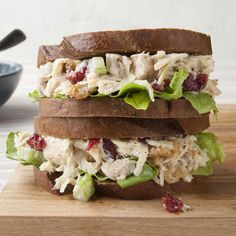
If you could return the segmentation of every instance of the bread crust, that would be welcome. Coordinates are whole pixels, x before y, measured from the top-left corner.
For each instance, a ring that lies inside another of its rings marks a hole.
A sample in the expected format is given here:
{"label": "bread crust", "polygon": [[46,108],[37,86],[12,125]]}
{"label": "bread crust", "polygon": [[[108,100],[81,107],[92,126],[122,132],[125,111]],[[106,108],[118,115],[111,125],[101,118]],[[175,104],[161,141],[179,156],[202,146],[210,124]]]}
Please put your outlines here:
{"label": "bread crust", "polygon": [[179,29],[169,29],[161,28],[159,29],[142,29],[122,31],[105,31],[85,33],[64,37],[63,40],[59,46],[42,46],[39,48],[38,61],[37,65],[39,66],[55,59],[65,57],[73,59],[80,59],[89,58],[95,56],[102,56],[106,53],[116,53],[128,55],[144,52],[148,52],[152,54],[156,53],[159,50],[163,50],[169,53],[187,53],[195,55],[211,55],[212,53],[211,40],[209,35],[189,30]]}
{"label": "bread crust", "polygon": [[83,139],[92,138],[147,138],[161,138],[166,136],[170,136],[184,134],[194,134],[203,131],[209,127],[209,114],[204,114],[199,117],[185,118],[180,118],[174,119],[170,118],[166,119],[144,119],[100,117],[81,118],[61,117],[56,118],[48,117],[34,117],[34,125],[35,133],[56,137],[61,138],[79,138]]}
{"label": "bread crust", "polygon": [[106,31],[85,33],[64,37],[61,46],[65,49],[72,50],[77,53],[79,59],[86,58],[99,55],[103,55],[107,52],[113,53],[130,54],[145,52],[155,53],[159,50],[163,50],[169,53],[186,53],[200,55],[212,55],[210,36],[197,32],[181,29],[169,29],[161,28],[159,29],[144,29],[121,31]]}
{"label": "bread crust", "polygon": [[72,54],[71,54],[66,50],[64,50],[61,46],[57,45],[41,45],[38,50],[37,66],[39,67],[39,66],[44,64],[48,62],[52,62],[57,59],[59,58],[63,58],[76,59],[76,57]]}
{"label": "bread crust", "polygon": [[48,98],[40,99],[39,104],[39,115],[42,117],[115,117],[132,118],[153,119],[176,118],[185,118],[202,117],[192,106],[188,101],[184,99],[180,99],[168,101],[163,99],[158,99],[153,102],[151,102],[147,110],[138,110],[134,108],[125,102],[123,98],[117,98],[104,97],[100,98],[87,98],[82,100],[72,99],[58,99]]}
{"label": "bread crust", "polygon": [[[96,195],[100,195],[115,198],[130,200],[143,200],[159,198],[167,192],[175,194],[185,192],[193,192],[199,183],[203,182],[203,178],[199,176],[195,176],[191,183],[183,182],[185,181],[180,181],[174,184],[166,184],[162,187],[158,185],[153,181],[149,181],[145,183],[141,183],[127,188],[123,189],[118,185],[114,182],[106,181],[100,181],[94,180],[95,192]],[[56,195],[59,195],[71,194],[73,190],[73,185],[68,185],[64,193],[62,194],[57,190],[53,189],[55,183],[55,179],[59,177],[61,173],[56,173],[50,174],[44,171],[40,171],[37,167],[33,167],[34,176],[35,180],[35,184],[46,191]]]}

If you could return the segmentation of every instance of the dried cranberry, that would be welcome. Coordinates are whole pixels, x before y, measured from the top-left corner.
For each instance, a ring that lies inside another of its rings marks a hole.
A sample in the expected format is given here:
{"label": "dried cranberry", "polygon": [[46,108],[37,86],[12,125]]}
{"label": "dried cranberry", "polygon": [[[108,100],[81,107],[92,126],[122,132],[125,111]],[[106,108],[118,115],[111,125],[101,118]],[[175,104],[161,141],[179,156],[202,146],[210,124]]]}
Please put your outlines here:
{"label": "dried cranberry", "polygon": [[100,138],[90,138],[88,144],[86,148],[86,151],[90,150],[92,148],[98,144],[99,144],[100,140]]}
{"label": "dried cranberry", "polygon": [[208,79],[208,75],[206,74],[201,74],[201,73],[197,75],[196,80],[197,83],[199,87],[199,90],[202,90],[206,85]]}
{"label": "dried cranberry", "polygon": [[118,154],[117,147],[111,140],[107,139],[103,139],[103,147],[105,154],[114,159],[115,160],[117,158]]}
{"label": "dried cranberry", "polygon": [[199,91],[203,89],[206,85],[208,79],[208,75],[206,74],[198,74],[195,79],[194,77],[191,73],[185,81],[184,80],[183,87],[184,91]]}
{"label": "dried cranberry", "polygon": [[46,147],[46,143],[43,137],[42,137],[38,134],[34,134],[27,140],[27,144],[33,149],[38,150],[36,151],[41,151]]}
{"label": "dried cranberry", "polygon": [[72,84],[76,84],[78,82],[82,81],[85,77],[86,72],[87,68],[88,67],[83,67],[79,70],[81,71],[77,71],[71,72],[70,71],[68,79]]}
{"label": "dried cranberry", "polygon": [[168,85],[169,87],[170,81],[170,79],[165,79],[163,83],[162,84],[154,83],[152,84],[152,88],[154,91],[163,92]]}
{"label": "dried cranberry", "polygon": [[165,90],[163,89],[165,89],[163,84],[159,84],[155,83],[153,85],[152,83],[152,88],[154,91],[158,91],[161,92]]}
{"label": "dried cranberry", "polygon": [[184,80],[183,86],[183,90],[186,91],[199,91],[199,87],[193,75],[191,73],[185,81]]}
{"label": "dried cranberry", "polygon": [[166,195],[161,198],[161,202],[164,208],[169,212],[177,212],[182,211],[182,210],[184,206],[184,205],[183,201],[175,197],[174,197],[168,193]]}

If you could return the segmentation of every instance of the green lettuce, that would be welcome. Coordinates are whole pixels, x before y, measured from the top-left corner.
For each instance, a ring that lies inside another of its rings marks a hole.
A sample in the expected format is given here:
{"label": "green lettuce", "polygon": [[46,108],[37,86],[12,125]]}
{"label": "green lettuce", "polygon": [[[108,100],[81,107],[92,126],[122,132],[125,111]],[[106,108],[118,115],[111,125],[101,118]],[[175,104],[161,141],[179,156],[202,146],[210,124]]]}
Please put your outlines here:
{"label": "green lettuce", "polygon": [[137,184],[146,182],[153,179],[156,175],[157,171],[152,167],[148,164],[146,162],[143,167],[143,169],[139,176],[136,176],[132,175],[123,180],[117,180],[117,184],[122,188],[126,188]]}
{"label": "green lettuce", "polygon": [[7,158],[19,161],[22,165],[32,165],[39,166],[42,164],[43,160],[43,156],[42,152],[38,151],[35,150],[29,147],[20,147],[17,149],[15,145],[15,140],[16,134],[17,136],[19,132],[10,132],[7,137],[6,144],[6,154]]}
{"label": "green lettuce", "polygon": [[148,90],[145,86],[136,84],[136,83],[131,82],[126,84],[125,84],[116,95],[111,95],[111,97],[124,97],[125,102],[130,105],[139,110],[139,109],[146,110],[148,107],[151,100]]}
{"label": "green lettuce", "polygon": [[205,164],[207,165],[203,167],[203,166],[198,168],[197,170],[191,172],[193,173],[190,174],[195,175],[208,176],[213,174],[214,170],[213,165],[213,163],[209,161]]}
{"label": "green lettuce", "polygon": [[201,167],[191,173],[194,175],[211,175],[213,172],[213,163],[214,161],[218,161],[221,163],[225,162],[224,161],[225,155],[223,148],[218,141],[216,136],[214,134],[205,132],[203,132],[195,135],[197,139],[197,143],[201,149],[205,151],[206,152],[208,157],[209,157],[209,161],[208,161],[206,166],[205,167]]}
{"label": "green lettuce", "polygon": [[34,89],[36,90],[32,90],[34,91],[28,93],[28,97],[34,101],[32,102],[38,102],[41,97],[38,91],[39,90]]}
{"label": "green lettuce", "polygon": [[[46,96],[43,96],[43,97],[39,94],[38,90],[35,90],[33,91],[29,93],[28,92],[28,97],[32,99],[34,101],[32,102],[37,102],[42,98],[46,98]],[[69,98],[69,96],[63,94],[57,93],[53,95],[53,98],[64,99]]]}
{"label": "green lettuce", "polygon": [[29,165],[40,166],[42,164],[43,160],[43,153],[39,151],[33,149],[29,147],[20,147],[18,150],[17,154],[18,156],[18,161],[23,165]]}
{"label": "green lettuce", "polygon": [[[169,100],[175,99],[184,98],[189,101],[196,110],[201,114],[209,112],[213,110],[214,114],[218,112],[214,99],[208,94],[201,92],[183,92],[183,83],[187,78],[189,74],[186,70],[182,69],[173,73],[173,77],[169,85],[164,92],[154,92],[154,97]],[[143,85],[140,85],[133,82],[129,82],[123,86],[120,90],[114,93],[107,96],[114,98],[124,98],[125,102],[133,107],[138,110],[146,110],[149,106],[151,100],[148,88]],[[99,57],[94,57],[93,67],[97,72],[95,73],[105,73],[104,64],[103,58]],[[27,95],[36,102],[40,99],[40,95],[38,91],[35,90]],[[58,93],[53,96],[55,98],[64,99],[69,98],[68,96]],[[106,95],[100,93],[90,94],[90,97],[104,97],[108,95]]]}
{"label": "green lettuce", "polygon": [[195,135],[197,139],[197,143],[201,149],[205,150],[208,156],[211,161],[218,161],[223,164],[225,156],[223,148],[219,142],[217,138],[213,133],[203,132]]}
{"label": "green lettuce", "polygon": [[196,110],[200,113],[198,114],[203,114],[211,111],[211,110],[215,113],[219,112],[218,111],[216,104],[212,96],[206,93],[200,92],[184,92],[183,95],[184,98],[189,101],[194,108]]}
{"label": "green lettuce", "polygon": [[119,90],[120,91],[116,94],[110,95],[112,97],[124,97],[129,94],[135,92],[143,91],[147,91],[147,88],[145,86],[136,84],[136,83],[131,82],[126,84]]}
{"label": "green lettuce", "polygon": [[187,74],[189,73],[185,70],[182,69],[174,73],[173,78],[172,78],[170,83],[168,87],[167,86],[166,91],[162,92],[155,92],[155,97],[157,97],[168,100],[177,99],[181,98],[183,96],[182,87],[183,83],[187,78],[189,74]]}
{"label": "green lettuce", "polygon": [[77,180],[75,186],[73,190],[73,197],[78,200],[83,201],[88,201],[90,198],[95,192],[94,184],[93,181],[92,177],[89,173],[85,173],[84,176],[80,176]]}
{"label": "green lettuce", "polygon": [[[109,97],[116,98],[123,97],[125,102],[130,105],[134,107],[135,109],[139,109],[146,110],[148,107],[151,100],[147,89],[145,86],[130,82],[130,83],[125,84],[118,92],[114,94],[108,95]],[[99,94],[95,94],[89,95],[92,97],[102,97],[106,96],[106,95],[98,93]]]}
{"label": "green lettuce", "polygon": [[15,139],[14,141],[16,134],[17,136],[19,132],[10,132],[7,137],[6,144],[6,154],[7,158],[15,160],[19,159],[17,157],[17,148],[15,146]]}
{"label": "green lettuce", "polygon": [[131,93],[126,95],[125,99],[124,97],[125,102],[133,107],[138,110],[146,110],[148,107],[151,100],[149,95],[147,91],[141,90],[140,91]]}

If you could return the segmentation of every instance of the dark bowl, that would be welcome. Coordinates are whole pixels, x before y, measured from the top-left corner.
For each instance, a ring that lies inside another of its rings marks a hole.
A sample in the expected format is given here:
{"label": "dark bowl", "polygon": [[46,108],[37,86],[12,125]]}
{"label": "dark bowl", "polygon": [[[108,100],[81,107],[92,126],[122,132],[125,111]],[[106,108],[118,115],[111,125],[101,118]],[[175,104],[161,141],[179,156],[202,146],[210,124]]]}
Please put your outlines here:
{"label": "dark bowl", "polygon": [[11,96],[15,90],[20,79],[23,69],[23,67],[19,64],[13,62],[1,61],[0,62],[0,106],[2,106]]}

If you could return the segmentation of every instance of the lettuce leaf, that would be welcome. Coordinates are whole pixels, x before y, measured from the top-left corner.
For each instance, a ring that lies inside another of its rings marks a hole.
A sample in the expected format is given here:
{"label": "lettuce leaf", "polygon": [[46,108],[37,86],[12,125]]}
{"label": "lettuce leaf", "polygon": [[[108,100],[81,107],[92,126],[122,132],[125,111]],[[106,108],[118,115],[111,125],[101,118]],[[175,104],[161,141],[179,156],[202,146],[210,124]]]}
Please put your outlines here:
{"label": "lettuce leaf", "polygon": [[[130,82],[130,83],[125,84],[116,94],[107,95],[110,97],[114,98],[123,97],[125,102],[130,105],[134,107],[135,109],[139,109],[146,110],[148,107],[151,100],[148,90],[145,86]],[[102,97],[106,96],[106,95],[98,93],[99,94],[95,94],[89,95],[92,97]]]}
{"label": "lettuce leaf", "polygon": [[207,162],[205,167],[200,167],[196,170],[194,172],[193,170],[191,174],[194,175],[208,176],[213,174],[214,170],[213,167],[213,163],[210,161]]}
{"label": "lettuce leaf", "polygon": [[222,147],[218,141],[216,136],[214,134],[205,132],[203,132],[195,135],[197,139],[197,143],[201,149],[205,151],[207,154],[209,158],[209,160],[206,165],[205,167],[201,167],[191,173],[194,175],[202,175],[207,176],[213,174],[213,163],[214,161],[218,161],[221,163],[223,163],[224,162],[225,154]]}
{"label": "lettuce leaf", "polygon": [[222,163],[224,162],[225,154],[223,148],[220,143],[219,143],[217,138],[213,133],[203,132],[195,135],[197,139],[197,143],[201,149],[202,149],[206,152],[208,156],[211,161],[216,161],[216,160]]}
{"label": "lettuce leaf", "polygon": [[15,160],[18,160],[17,155],[17,149],[15,145],[15,136],[20,132],[10,132],[7,137],[6,144],[6,154],[7,158]]}
{"label": "lettuce leaf", "polygon": [[37,151],[29,147],[20,147],[18,150],[17,154],[18,156],[18,161],[23,165],[33,165],[38,167],[39,166],[42,164],[44,158],[43,157],[43,153],[39,151]]}
{"label": "lettuce leaf", "polygon": [[32,165],[39,166],[42,164],[43,160],[43,153],[30,148],[31,147],[21,147],[18,149],[16,148],[15,143],[15,136],[18,135],[19,132],[10,132],[7,137],[6,144],[6,154],[7,158],[19,161],[22,165]]}
{"label": "lettuce leaf", "polygon": [[195,109],[200,113],[198,114],[203,114],[211,111],[211,110],[215,113],[219,112],[218,111],[216,104],[212,96],[206,93],[200,92],[184,92],[183,95],[184,98],[189,101],[194,108]]}
{"label": "lettuce leaf", "polygon": [[150,180],[154,179],[155,176],[157,172],[157,170],[156,170],[148,164],[146,162],[143,167],[143,169],[139,176],[136,176],[132,175],[123,180],[117,180],[117,184],[122,188],[126,188],[137,184],[146,182]]}
{"label": "lettuce leaf", "polygon": [[90,198],[95,192],[94,184],[93,181],[92,177],[89,173],[85,173],[84,176],[79,176],[76,182],[75,186],[73,190],[73,197],[78,200],[83,201],[88,201]]}
{"label": "lettuce leaf", "polygon": [[34,89],[36,90],[32,90],[34,91],[28,93],[28,97],[34,101],[32,102],[38,102],[41,97],[38,91],[39,90]]}
{"label": "lettuce leaf", "polygon": [[135,92],[143,91],[147,91],[147,88],[145,86],[136,84],[136,83],[131,82],[126,84],[119,90],[120,91],[116,94],[110,95],[110,97],[115,97],[113,98],[121,97],[125,97],[127,94]]}
{"label": "lettuce leaf", "polygon": [[133,107],[138,110],[143,109],[141,110],[146,110],[148,107],[151,100],[149,95],[147,91],[141,90],[140,91],[131,93],[126,95],[125,99],[124,97],[125,102]]}
{"label": "lettuce leaf", "polygon": [[166,89],[166,91],[162,92],[155,92],[155,97],[157,97],[168,100],[181,98],[183,94],[182,89],[183,82],[187,79],[188,75],[188,73],[186,70],[182,69],[180,71],[174,72],[173,77],[171,80],[170,84]]}
{"label": "lettuce leaf", "polygon": [[[29,93],[28,92],[28,97],[32,99],[34,103],[35,102],[37,102],[41,99],[39,98],[46,98],[46,96],[43,96],[43,97],[39,94],[38,90],[35,90],[33,91]],[[63,94],[57,93],[53,95],[53,98],[65,99],[70,97],[68,96]]]}

